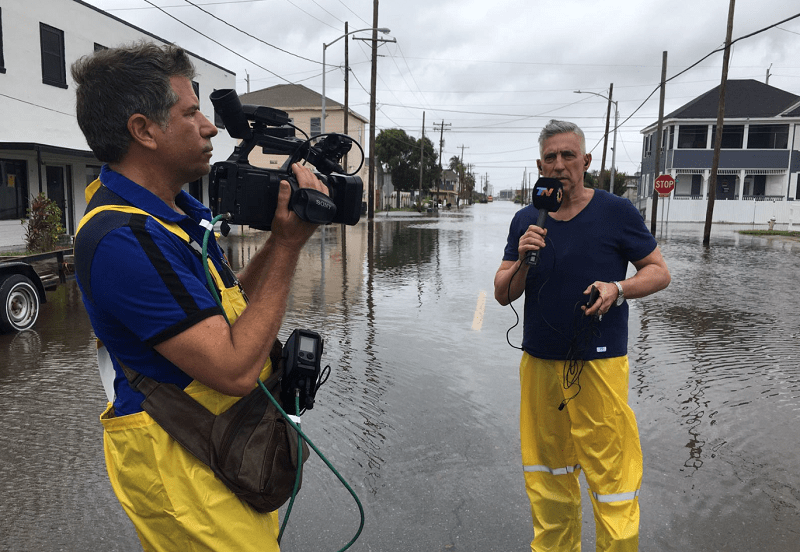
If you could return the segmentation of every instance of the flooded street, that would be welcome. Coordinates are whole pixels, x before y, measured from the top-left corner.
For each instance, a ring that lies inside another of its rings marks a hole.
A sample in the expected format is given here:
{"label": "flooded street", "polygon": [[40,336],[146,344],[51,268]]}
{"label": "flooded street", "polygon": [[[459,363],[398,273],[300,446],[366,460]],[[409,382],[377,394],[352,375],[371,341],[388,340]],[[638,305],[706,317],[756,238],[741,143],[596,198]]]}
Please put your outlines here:
{"label": "flooded street", "polygon": [[[511,308],[498,306],[493,297],[493,276],[500,262],[510,221],[518,206],[506,201],[432,214],[381,213],[355,227],[328,227],[317,232],[303,251],[281,336],[284,340],[295,327],[317,331],[326,339],[324,362],[331,365],[331,376],[317,394],[317,405],[303,416],[303,429],[357,493],[367,516],[363,532],[350,550],[384,552],[505,552],[529,550],[532,530],[520,459],[518,429],[520,352],[507,344],[506,335],[517,319]],[[715,225],[708,250],[702,246],[703,224],[670,224],[656,234],[673,277],[667,291],[630,303],[630,402],[638,419],[644,455],[640,551],[791,551],[800,549],[800,423],[800,241],[739,235],[733,226]],[[99,416],[106,401],[97,373],[93,335],[74,280],[49,294],[34,331],[0,338],[0,551],[140,551],[134,530],[114,496],[105,472]],[[359,516],[354,500],[318,457],[312,455],[281,546],[283,551],[335,552],[343,547],[358,530]],[[222,242],[233,264],[246,262],[263,238],[231,235]],[[594,523],[585,493],[583,550],[594,550]],[[522,338],[521,321],[508,335],[516,347]],[[513,304],[521,316],[522,299]]]}

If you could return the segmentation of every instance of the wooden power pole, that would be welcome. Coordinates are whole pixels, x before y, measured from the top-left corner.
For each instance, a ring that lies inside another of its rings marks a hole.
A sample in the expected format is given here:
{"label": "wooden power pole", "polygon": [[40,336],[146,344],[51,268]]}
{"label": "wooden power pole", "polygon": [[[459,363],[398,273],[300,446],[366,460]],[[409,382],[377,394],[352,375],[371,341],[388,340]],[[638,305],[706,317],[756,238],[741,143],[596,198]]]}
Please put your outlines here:
{"label": "wooden power pole", "polygon": [[716,192],[716,185],[719,162],[724,120],[726,85],[730,53],[731,38],[732,34],[735,0],[730,0],[722,71],[715,138],[712,166],[709,183],[709,192],[703,240],[703,245],[708,246],[710,242],[710,236]]}

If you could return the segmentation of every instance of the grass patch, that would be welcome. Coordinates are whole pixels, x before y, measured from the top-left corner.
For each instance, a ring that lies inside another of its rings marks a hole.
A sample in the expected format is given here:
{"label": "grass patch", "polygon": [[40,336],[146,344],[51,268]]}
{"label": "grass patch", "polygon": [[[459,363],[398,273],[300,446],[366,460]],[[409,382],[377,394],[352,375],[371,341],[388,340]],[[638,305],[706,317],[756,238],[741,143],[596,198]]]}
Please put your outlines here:
{"label": "grass patch", "polygon": [[739,233],[742,234],[752,235],[767,236],[780,236],[796,238],[800,238],[800,231],[792,231],[770,230],[740,230]]}

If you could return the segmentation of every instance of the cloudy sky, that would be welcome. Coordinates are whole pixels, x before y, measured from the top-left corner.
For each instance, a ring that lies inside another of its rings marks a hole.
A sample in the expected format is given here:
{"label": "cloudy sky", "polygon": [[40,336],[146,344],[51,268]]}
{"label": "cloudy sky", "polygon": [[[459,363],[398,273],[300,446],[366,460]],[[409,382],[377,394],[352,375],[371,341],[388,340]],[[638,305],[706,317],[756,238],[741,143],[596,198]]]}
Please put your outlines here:
{"label": "cloudy sky", "polygon": [[[443,162],[460,155],[480,177],[486,176],[494,192],[520,185],[525,170],[535,170],[538,131],[551,118],[573,120],[585,130],[595,169],[600,169],[607,100],[591,94],[575,94],[576,89],[607,96],[613,82],[613,100],[618,102],[620,122],[616,159],[618,170],[631,174],[639,169],[642,145],[640,129],[657,120],[662,54],[668,52],[666,98],[665,114],[720,84],[723,53],[717,53],[680,75],[676,76],[724,44],[730,0],[564,0],[544,2],[537,0],[379,0],[379,26],[392,29],[386,37],[397,41],[379,47],[376,130],[399,127],[418,139],[425,113],[425,133],[438,147],[439,129],[444,122]],[[252,91],[278,84],[297,83],[322,92],[322,45],[340,38],[348,21],[350,31],[372,27],[374,0],[85,0],[99,8],[181,46],[236,73],[238,92]],[[728,78],[765,80],[768,73],[770,85],[800,96],[800,16],[734,44]],[[800,14],[800,3],[793,0],[737,0],[733,28],[734,40]],[[370,53],[368,42],[350,40],[350,107],[360,114],[369,117]],[[327,48],[326,95],[336,101],[344,101],[344,39]],[[611,165],[610,137],[606,165]]]}

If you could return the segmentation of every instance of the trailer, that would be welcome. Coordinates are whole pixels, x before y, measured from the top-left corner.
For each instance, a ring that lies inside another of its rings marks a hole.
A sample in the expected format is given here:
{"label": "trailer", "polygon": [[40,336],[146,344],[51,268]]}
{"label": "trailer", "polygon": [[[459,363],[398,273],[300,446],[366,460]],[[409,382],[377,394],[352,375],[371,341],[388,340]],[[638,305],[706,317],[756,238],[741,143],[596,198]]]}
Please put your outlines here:
{"label": "trailer", "polygon": [[[73,254],[72,249],[32,255],[28,255],[0,260],[0,329],[0,333],[17,332],[32,328],[37,321],[41,305],[47,301],[46,292],[55,290],[60,283],[65,283],[69,270],[64,258]],[[55,260],[56,269],[46,266],[52,264]]]}

